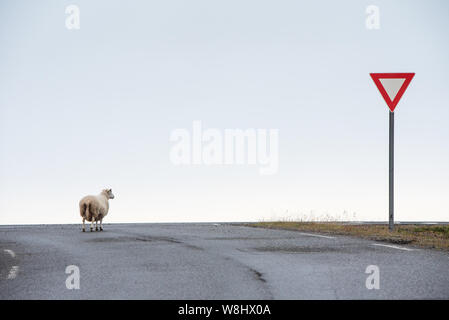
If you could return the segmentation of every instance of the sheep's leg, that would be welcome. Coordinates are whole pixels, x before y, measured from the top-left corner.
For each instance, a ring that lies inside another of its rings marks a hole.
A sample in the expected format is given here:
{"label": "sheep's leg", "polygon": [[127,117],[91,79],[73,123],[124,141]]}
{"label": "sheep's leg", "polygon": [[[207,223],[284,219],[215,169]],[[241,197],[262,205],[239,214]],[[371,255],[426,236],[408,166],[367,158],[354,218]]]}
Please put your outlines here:
{"label": "sheep's leg", "polygon": [[82,219],[83,226],[82,227],[82,231],[85,232],[85,218]]}
{"label": "sheep's leg", "polygon": [[100,219],[100,231],[103,231],[102,224],[102,219]]}
{"label": "sheep's leg", "polygon": [[95,231],[98,231],[98,220],[95,220]]}
{"label": "sheep's leg", "polygon": [[91,223],[90,231],[93,232],[94,218],[93,220],[92,218]]}

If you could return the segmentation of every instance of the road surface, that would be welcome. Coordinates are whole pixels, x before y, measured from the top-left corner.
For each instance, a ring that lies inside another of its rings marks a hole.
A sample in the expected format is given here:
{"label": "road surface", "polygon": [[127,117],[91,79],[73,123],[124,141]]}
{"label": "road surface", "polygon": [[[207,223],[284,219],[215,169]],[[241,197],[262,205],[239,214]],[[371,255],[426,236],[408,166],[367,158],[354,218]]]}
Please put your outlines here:
{"label": "road surface", "polygon": [[[449,252],[392,245],[343,236],[327,236],[290,231],[262,229],[226,224],[106,224],[103,232],[81,232],[80,225],[0,226],[0,299],[425,299],[449,299]],[[375,275],[365,272],[369,265],[377,266],[379,271],[379,289],[367,289],[366,279]],[[72,265],[79,267],[79,289],[67,289],[66,278],[74,276],[73,270],[65,268]]]}

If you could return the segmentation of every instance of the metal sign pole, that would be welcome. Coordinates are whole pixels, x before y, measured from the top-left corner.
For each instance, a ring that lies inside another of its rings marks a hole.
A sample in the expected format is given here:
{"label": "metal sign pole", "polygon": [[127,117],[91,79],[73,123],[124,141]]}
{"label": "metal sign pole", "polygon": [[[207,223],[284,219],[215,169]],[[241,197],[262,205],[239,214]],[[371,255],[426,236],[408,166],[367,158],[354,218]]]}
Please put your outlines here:
{"label": "metal sign pole", "polygon": [[389,124],[389,230],[393,232],[394,226],[394,112],[390,111]]}

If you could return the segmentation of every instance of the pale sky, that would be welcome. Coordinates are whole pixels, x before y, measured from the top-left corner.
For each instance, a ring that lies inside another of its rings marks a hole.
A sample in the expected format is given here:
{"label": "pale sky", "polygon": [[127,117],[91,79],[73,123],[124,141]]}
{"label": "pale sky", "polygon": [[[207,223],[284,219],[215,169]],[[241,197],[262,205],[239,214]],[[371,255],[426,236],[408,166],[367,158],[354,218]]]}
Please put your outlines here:
{"label": "pale sky", "polygon": [[[98,193],[104,188],[112,188],[115,195],[105,222],[255,221],[265,219],[309,216],[359,220],[387,220],[388,213],[388,109],[368,73],[375,72],[416,72],[415,76],[396,108],[396,161],[396,220],[449,220],[449,91],[447,86],[449,71],[449,1],[439,1],[239,1],[181,0],[159,1],[44,1],[0,0],[0,224],[49,223],[80,223],[78,200],[85,195]],[[277,129],[279,133],[279,171],[272,175],[260,175],[257,165],[208,166],[204,165],[176,166],[170,161],[170,134],[176,129],[190,129],[197,119],[204,128],[229,129]],[[72,3],[80,8],[80,30],[67,30],[65,7]],[[368,30],[365,25],[367,5],[377,5],[380,10],[380,30]]]}

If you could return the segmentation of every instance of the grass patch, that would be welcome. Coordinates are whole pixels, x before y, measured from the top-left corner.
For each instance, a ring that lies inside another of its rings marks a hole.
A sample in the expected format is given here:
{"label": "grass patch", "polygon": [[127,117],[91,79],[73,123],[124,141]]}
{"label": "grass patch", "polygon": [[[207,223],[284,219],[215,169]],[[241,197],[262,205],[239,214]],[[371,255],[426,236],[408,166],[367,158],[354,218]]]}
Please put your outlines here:
{"label": "grass patch", "polygon": [[397,244],[410,244],[418,247],[439,249],[449,251],[449,225],[431,225],[427,226],[419,225],[396,225],[394,231],[390,232],[387,225],[376,224],[358,225],[354,225],[337,222],[303,222],[281,221],[275,221],[273,222],[261,222],[245,224],[245,226],[278,229],[314,232],[324,234],[353,236],[371,240],[380,241]]}

